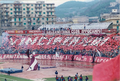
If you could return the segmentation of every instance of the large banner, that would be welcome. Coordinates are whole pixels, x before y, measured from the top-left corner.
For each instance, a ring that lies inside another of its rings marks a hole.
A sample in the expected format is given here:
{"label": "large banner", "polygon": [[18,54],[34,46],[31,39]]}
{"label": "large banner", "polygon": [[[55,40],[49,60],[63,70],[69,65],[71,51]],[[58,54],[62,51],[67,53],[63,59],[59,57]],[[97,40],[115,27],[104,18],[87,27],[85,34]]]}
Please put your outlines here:
{"label": "large banner", "polygon": [[14,48],[18,50],[19,49],[43,49],[41,48],[46,49],[52,49],[50,48],[55,49],[53,48],[68,50],[72,49],[73,50],[81,50],[85,49],[88,50],[92,50],[99,49],[99,51],[109,51],[117,49],[119,45],[119,41],[118,41],[119,39],[112,38],[114,37],[110,35],[102,37],[94,37],[90,36],[78,35],[54,35],[56,36],[50,35],[45,35],[47,36],[42,35],[39,35],[35,36],[10,36],[9,35],[8,40],[4,40],[4,39],[2,40],[6,42],[3,44],[4,48],[8,47],[10,48]]}
{"label": "large banner", "polygon": [[53,34],[89,34],[87,35],[91,34],[95,34],[108,33],[114,33],[118,31],[115,29],[107,30],[109,29],[72,29],[70,30],[61,30],[57,31],[51,30],[53,31],[47,30],[40,30],[42,31],[38,30],[8,30],[4,31],[7,32],[9,34],[42,34],[43,33],[52,35]]}
{"label": "large banner", "polygon": [[[72,58],[73,55],[59,55],[59,57],[55,57],[57,56],[54,54],[35,54],[35,58],[39,59],[43,59],[54,60],[70,60],[71,62]],[[20,54],[22,55],[16,54],[0,54],[0,59],[19,59],[17,58],[21,59],[25,59],[28,58],[26,54]],[[74,59],[73,57],[74,61],[79,61],[88,62],[92,62],[92,56],[84,56],[78,55],[74,55]],[[95,62],[100,62],[98,63],[102,62],[106,62],[110,60],[110,58],[102,57],[96,57],[95,60]],[[32,56],[31,54],[30,58]]]}

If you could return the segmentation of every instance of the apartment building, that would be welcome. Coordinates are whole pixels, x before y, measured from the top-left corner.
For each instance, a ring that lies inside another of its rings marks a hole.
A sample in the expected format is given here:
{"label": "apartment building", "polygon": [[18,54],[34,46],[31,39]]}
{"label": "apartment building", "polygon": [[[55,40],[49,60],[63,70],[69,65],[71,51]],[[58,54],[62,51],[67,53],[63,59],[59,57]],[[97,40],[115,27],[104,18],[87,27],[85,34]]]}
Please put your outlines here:
{"label": "apartment building", "polygon": [[117,29],[118,32],[120,32],[120,14],[118,13],[111,13],[109,14],[101,14],[100,19],[101,17],[100,21],[103,22],[112,22],[113,24],[112,25],[113,29]]}
{"label": "apartment building", "polygon": [[39,26],[44,25],[51,24],[55,24],[56,20],[55,11],[54,3],[46,3],[43,1],[39,1],[35,3],[22,3],[18,1],[13,2],[15,3],[4,3],[0,5],[1,9],[0,17],[1,23],[0,21],[1,25],[0,23],[2,29],[4,30],[9,29],[30,29],[31,27],[35,27],[37,29]]}

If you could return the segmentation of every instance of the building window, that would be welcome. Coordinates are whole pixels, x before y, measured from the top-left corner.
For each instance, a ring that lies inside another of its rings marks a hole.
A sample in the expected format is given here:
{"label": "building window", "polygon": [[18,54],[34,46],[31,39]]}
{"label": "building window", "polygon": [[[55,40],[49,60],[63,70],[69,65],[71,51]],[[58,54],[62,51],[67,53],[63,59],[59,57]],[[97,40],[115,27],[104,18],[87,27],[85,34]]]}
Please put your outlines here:
{"label": "building window", "polygon": [[35,18],[32,19],[35,20]]}
{"label": "building window", "polygon": [[45,7],[45,4],[43,4],[43,7]]}
{"label": "building window", "polygon": [[29,4],[26,5],[29,6]]}
{"label": "building window", "polygon": [[21,18],[19,18],[19,21],[21,21]]}
{"label": "building window", "polygon": [[37,15],[37,12],[36,13]]}
{"label": "building window", "polygon": [[13,8],[9,9],[12,10],[12,9]]}
{"label": "building window", "polygon": [[33,25],[37,24],[35,23],[34,21]]}
{"label": "building window", "polygon": [[54,24],[53,21],[52,24]]}
{"label": "building window", "polygon": [[42,24],[44,25],[44,21]]}
{"label": "building window", "polygon": [[31,20],[31,18],[28,19]]}
{"label": "building window", "polygon": [[117,20],[117,23],[119,23],[119,20]]}
{"label": "building window", "polygon": [[25,8],[22,9],[25,10]]}
{"label": "building window", "polygon": [[20,8],[18,8],[18,11],[20,11]]}
{"label": "building window", "polygon": [[42,9],[45,10],[45,8]]}
{"label": "building window", "polygon": [[14,18],[14,21],[16,21],[16,18]]}
{"label": "building window", "polygon": [[12,12],[11,13],[12,15]]}
{"label": "building window", "polygon": [[48,22],[47,23],[48,25]]}
{"label": "building window", "polygon": [[26,25],[26,23],[23,24]]}
{"label": "building window", "polygon": [[44,18],[41,19],[44,20]]}
{"label": "building window", "polygon": [[21,15],[21,13],[17,13],[20,15]]}
{"label": "building window", "polygon": [[42,13],[45,14],[45,12]]}
{"label": "building window", "polygon": [[15,7],[15,12],[17,10]]}
{"label": "building window", "polygon": [[9,5],[12,6],[12,5],[13,4]]}
{"label": "building window", "polygon": [[39,18],[38,19],[39,21]]}
{"label": "building window", "polygon": [[30,9],[33,10],[33,8]]}
{"label": "building window", "polygon": [[48,18],[45,19],[48,21]]}
{"label": "building window", "polygon": [[13,24],[16,26],[16,23]]}
{"label": "building window", "polygon": [[39,3],[39,8],[41,6]]}
{"label": "building window", "polygon": [[52,16],[52,11],[51,14]]}
{"label": "building window", "polygon": [[23,19],[26,20],[26,18]]}
{"label": "building window", "polygon": [[25,4],[22,5],[25,6]]}
{"label": "building window", "polygon": [[39,15],[41,15],[41,12],[39,12]]}
{"label": "building window", "polygon": [[25,12],[22,13],[25,14]]}
{"label": "building window", "polygon": [[119,26],[117,26],[117,31],[119,31]]}
{"label": "building window", "polygon": [[33,4],[30,5],[33,6]]}
{"label": "building window", "polygon": [[29,8],[27,8],[27,11],[29,11]]}
{"label": "building window", "polygon": [[33,12],[30,13],[33,14]]}
{"label": "building window", "polygon": [[49,15],[49,12],[47,12],[47,15]]}
{"label": "building window", "polygon": [[37,7],[37,4],[34,5]]}
{"label": "building window", "polygon": [[46,5],[49,6],[49,4]]}
{"label": "building window", "polygon": [[21,25],[21,23],[18,24]]}
{"label": "building window", "polygon": [[39,21],[38,24],[39,25],[40,25]]}
{"label": "building window", "polygon": [[29,12],[26,13],[29,14]]}
{"label": "building window", "polygon": [[30,21],[28,24],[31,25]]}

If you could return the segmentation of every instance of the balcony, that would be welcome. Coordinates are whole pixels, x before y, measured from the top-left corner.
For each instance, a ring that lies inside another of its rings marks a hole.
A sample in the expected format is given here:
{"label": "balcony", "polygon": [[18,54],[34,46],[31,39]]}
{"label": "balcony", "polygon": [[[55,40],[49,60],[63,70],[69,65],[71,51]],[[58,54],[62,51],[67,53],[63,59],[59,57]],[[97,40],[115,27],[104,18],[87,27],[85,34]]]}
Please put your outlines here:
{"label": "balcony", "polygon": [[17,12],[22,13],[22,10],[18,11],[14,11],[14,13]]}
{"label": "balcony", "polygon": [[9,22],[11,23],[15,21],[11,20]]}
{"label": "balcony", "polygon": [[35,8],[42,8],[42,6],[35,6]]}
{"label": "balcony", "polygon": [[27,10],[28,13],[31,11]]}
{"label": "balcony", "polygon": [[42,10],[35,10],[35,12],[42,12]]}
{"label": "balcony", "polygon": [[30,15],[28,14],[25,16],[30,17]]}
{"label": "balcony", "polygon": [[47,10],[47,12],[56,12],[53,10]]}
{"label": "balcony", "polygon": [[4,10],[4,12],[10,12],[8,10]]}
{"label": "balcony", "polygon": [[13,21],[16,22],[22,23],[22,21]]}
{"label": "balcony", "polygon": [[38,15],[40,17],[43,15]]}
{"label": "balcony", "polygon": [[27,20],[28,22],[32,22],[32,20]]}
{"label": "balcony", "polygon": [[47,14],[47,16],[52,16],[48,14]]}
{"label": "balcony", "polygon": [[20,6],[14,6],[14,8],[23,8]]}
{"label": "balcony", "polygon": [[57,22],[54,20],[48,20],[45,22]]}
{"label": "balcony", "polygon": [[47,15],[47,17],[57,17],[54,15]]}
{"label": "balcony", "polygon": [[54,6],[52,7],[46,7],[47,9],[50,8],[51,9],[52,8],[56,8]]}
{"label": "balcony", "polygon": [[30,8],[30,6],[26,6],[26,8]]}
{"label": "balcony", "polygon": [[8,9],[9,7],[8,6],[4,6],[4,9]]}
{"label": "balcony", "polygon": [[112,24],[115,26],[120,26],[120,23],[115,23],[117,24]]}
{"label": "balcony", "polygon": [[5,17],[9,17],[9,15],[4,15]]}
{"label": "balcony", "polygon": [[14,17],[22,17],[22,15],[20,14],[15,14]]}
{"label": "balcony", "polygon": [[36,20],[38,22],[42,22],[40,20]]}

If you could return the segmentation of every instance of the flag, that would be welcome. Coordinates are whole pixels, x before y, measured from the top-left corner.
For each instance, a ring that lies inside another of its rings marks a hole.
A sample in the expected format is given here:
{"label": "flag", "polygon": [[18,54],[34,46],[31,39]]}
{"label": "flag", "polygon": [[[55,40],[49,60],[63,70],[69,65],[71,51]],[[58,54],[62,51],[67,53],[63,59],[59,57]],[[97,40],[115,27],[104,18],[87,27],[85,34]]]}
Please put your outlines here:
{"label": "flag", "polygon": [[114,58],[109,61],[99,64],[95,65],[93,71],[93,80],[91,81],[119,81],[120,79],[120,55],[118,55],[118,56]]}
{"label": "flag", "polygon": [[28,71],[37,70],[38,66],[38,63],[35,57],[36,56],[32,56],[30,65],[28,69],[26,70]]}
{"label": "flag", "polygon": [[27,54],[27,55],[29,59],[29,49],[28,49],[25,54]]}
{"label": "flag", "polygon": [[99,52],[96,48],[96,50],[100,57],[101,57],[101,55],[100,50]]}
{"label": "flag", "polygon": [[18,50],[18,54],[20,57],[20,52]]}

